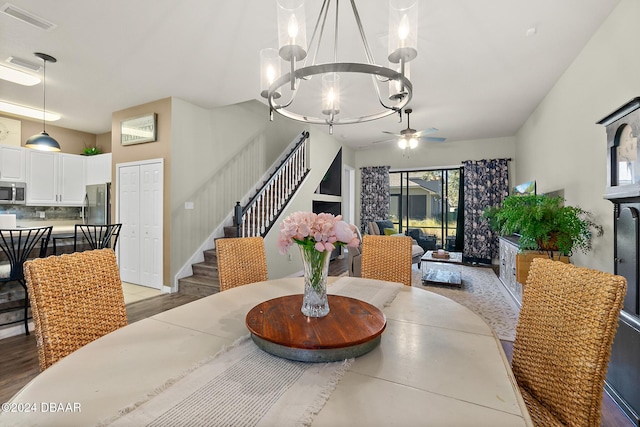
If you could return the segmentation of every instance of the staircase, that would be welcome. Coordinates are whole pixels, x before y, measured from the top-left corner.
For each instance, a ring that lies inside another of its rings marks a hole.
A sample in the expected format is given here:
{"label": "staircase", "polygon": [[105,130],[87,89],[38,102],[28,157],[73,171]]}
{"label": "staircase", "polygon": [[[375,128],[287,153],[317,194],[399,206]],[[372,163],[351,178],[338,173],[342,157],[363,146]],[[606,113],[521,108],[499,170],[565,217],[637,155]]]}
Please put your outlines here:
{"label": "staircase", "polygon": [[214,294],[219,292],[219,286],[217,260],[215,248],[204,251],[204,261],[192,265],[193,275],[185,278],[179,279],[179,292],[184,294],[202,297]]}
{"label": "staircase", "polygon": [[[219,238],[260,236],[264,237],[275,223],[281,213],[298,190],[309,173],[307,157],[308,150],[307,145],[309,133],[304,131],[291,151],[271,175],[255,193],[243,208],[238,201],[234,209],[234,225],[224,226],[224,235]],[[214,248],[204,251],[204,261],[192,265],[193,276],[178,279],[179,293],[203,297],[219,292],[219,279],[216,252]]]}

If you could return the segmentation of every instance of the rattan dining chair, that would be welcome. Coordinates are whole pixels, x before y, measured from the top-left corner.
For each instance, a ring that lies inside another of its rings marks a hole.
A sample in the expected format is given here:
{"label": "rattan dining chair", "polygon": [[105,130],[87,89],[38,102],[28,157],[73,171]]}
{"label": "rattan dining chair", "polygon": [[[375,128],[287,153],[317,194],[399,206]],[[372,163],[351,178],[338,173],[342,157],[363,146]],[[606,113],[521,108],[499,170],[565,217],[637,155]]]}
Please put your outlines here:
{"label": "rattan dining chair", "polygon": [[[23,309],[24,311],[23,319],[25,328],[25,334],[29,336],[28,321],[29,293],[25,282],[23,264],[28,258],[45,257],[52,230],[52,226],[46,227],[22,228],[10,229],[0,229],[0,248],[6,257],[8,262],[0,267],[0,284],[5,284],[11,282],[16,282],[20,284],[25,292]],[[6,323],[6,324],[17,323],[23,320],[19,320]]]}
{"label": "rattan dining chair", "polygon": [[43,371],[56,362],[81,347],[115,330],[127,325],[127,320],[122,285],[114,251],[110,249],[101,249],[32,260],[25,263],[25,277],[30,296],[36,335],[40,369]]}
{"label": "rattan dining chair", "polygon": [[245,237],[241,238],[221,238],[216,240],[215,246],[217,258],[220,288],[220,291],[255,282],[264,281],[268,279],[264,241],[262,237]]}
{"label": "rattan dining chair", "polygon": [[534,424],[538,426],[581,426],[600,427],[600,422],[604,382],[612,344],[618,324],[618,318],[626,291],[626,280],[621,276],[541,258],[533,260],[524,290],[522,307],[516,329],[512,363],[513,372]]}
{"label": "rattan dining chair", "polygon": [[412,249],[412,239],[407,236],[388,236],[364,235],[362,241],[361,273],[360,277],[401,283],[411,287]]}
{"label": "rattan dining chair", "polygon": [[90,250],[109,248],[115,249],[122,225],[123,224],[105,224],[101,225],[81,224],[76,224],[75,227],[74,248],[74,252],[76,252],[80,244],[86,242],[90,246]]}

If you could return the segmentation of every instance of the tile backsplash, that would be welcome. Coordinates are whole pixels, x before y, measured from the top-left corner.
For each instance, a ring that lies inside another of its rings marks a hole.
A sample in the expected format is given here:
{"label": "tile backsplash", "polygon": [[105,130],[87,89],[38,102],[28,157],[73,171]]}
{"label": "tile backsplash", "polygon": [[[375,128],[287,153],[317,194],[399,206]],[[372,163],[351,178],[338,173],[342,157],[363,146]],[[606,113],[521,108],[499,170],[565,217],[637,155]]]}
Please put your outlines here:
{"label": "tile backsplash", "polygon": [[[81,218],[82,207],[57,207],[45,206],[39,207],[35,206],[13,205],[0,205],[0,214],[15,214],[17,221],[70,221],[81,221],[82,217]],[[41,217],[41,212],[44,212],[44,218]]]}

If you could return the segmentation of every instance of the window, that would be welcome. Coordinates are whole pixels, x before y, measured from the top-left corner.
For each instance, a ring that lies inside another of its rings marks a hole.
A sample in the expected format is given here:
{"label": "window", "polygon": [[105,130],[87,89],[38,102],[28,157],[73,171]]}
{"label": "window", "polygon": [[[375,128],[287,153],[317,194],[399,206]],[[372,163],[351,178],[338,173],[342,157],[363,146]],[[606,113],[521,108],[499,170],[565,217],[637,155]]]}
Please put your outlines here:
{"label": "window", "polygon": [[458,205],[461,171],[460,167],[455,169],[443,169],[416,171],[390,172],[390,191],[391,195],[390,216],[401,232],[409,228],[420,228],[425,234],[436,235],[438,247],[450,249],[455,241],[458,224]]}

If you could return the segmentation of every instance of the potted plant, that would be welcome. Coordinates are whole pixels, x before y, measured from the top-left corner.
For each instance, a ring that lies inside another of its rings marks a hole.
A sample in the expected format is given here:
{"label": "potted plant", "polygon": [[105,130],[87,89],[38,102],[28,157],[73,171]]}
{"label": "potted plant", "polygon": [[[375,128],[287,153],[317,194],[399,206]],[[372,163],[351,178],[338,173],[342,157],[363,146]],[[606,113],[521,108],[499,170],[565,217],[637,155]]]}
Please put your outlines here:
{"label": "potted plant", "polygon": [[483,216],[488,219],[490,228],[502,235],[509,235],[516,234],[520,236],[518,243],[520,250],[535,250],[546,251],[551,259],[556,250],[561,255],[569,256],[577,250],[586,253],[592,249],[592,235],[602,236],[604,228],[594,222],[590,213],[577,206],[564,206],[564,200],[561,196],[553,197],[542,195],[529,194],[527,195],[513,195],[506,197],[500,206],[496,206],[485,209]]}
{"label": "potted plant", "polygon": [[97,155],[102,153],[101,149],[97,146],[87,146],[85,142],[85,146],[83,150],[83,155],[88,156]]}

